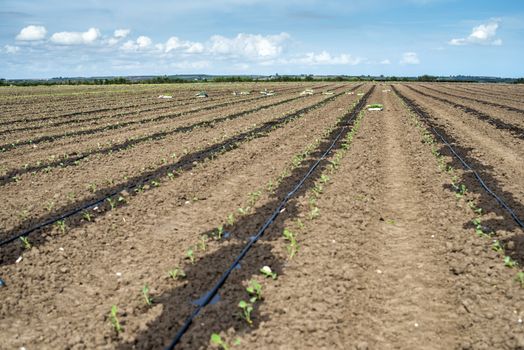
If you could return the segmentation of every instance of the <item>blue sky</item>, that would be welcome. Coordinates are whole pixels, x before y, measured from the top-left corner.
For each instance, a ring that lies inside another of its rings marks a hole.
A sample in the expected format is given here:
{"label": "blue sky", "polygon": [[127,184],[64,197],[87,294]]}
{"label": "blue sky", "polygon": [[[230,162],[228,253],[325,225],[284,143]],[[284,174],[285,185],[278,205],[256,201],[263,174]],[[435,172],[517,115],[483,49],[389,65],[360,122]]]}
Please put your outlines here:
{"label": "blue sky", "polygon": [[324,74],[419,75],[423,74],[446,75],[482,75],[512,77],[524,77],[524,1],[516,0],[358,0],[346,1],[294,0],[150,0],[146,1],[96,0],[69,1],[57,0],[0,0],[0,78],[47,78],[61,76],[146,75],[197,73],[222,74]]}

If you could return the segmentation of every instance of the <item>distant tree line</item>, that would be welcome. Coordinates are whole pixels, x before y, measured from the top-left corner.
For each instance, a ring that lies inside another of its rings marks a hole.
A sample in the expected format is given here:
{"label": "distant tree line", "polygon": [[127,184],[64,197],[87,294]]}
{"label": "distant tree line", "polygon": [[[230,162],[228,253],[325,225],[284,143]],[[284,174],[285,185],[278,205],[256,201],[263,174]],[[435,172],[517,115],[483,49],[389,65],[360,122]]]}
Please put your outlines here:
{"label": "distant tree line", "polygon": [[427,75],[423,75],[416,77],[376,76],[365,75],[357,76],[324,76],[302,75],[276,75],[265,77],[239,76],[220,76],[195,79],[174,77],[170,76],[160,76],[149,78],[140,79],[140,78],[131,79],[123,77],[105,78],[80,78],[76,79],[72,78],[55,78],[48,80],[14,80],[0,79],[0,86],[12,85],[21,86],[54,85],[104,85],[127,84],[162,84],[204,82],[261,82],[265,81],[278,82],[326,81],[327,82],[339,82],[346,81],[350,82],[367,81],[388,81],[449,82],[501,82],[523,84],[524,78],[512,79],[481,77],[468,77],[464,76],[448,77],[442,77]]}

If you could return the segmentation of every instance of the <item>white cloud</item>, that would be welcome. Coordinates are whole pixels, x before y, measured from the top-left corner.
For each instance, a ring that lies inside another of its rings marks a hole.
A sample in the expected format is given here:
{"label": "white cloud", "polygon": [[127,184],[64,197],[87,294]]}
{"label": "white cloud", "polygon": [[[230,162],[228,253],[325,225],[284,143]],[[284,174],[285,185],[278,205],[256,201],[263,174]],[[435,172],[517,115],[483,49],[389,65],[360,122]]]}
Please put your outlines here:
{"label": "white cloud", "polygon": [[20,32],[16,37],[16,40],[23,41],[35,41],[44,39],[47,33],[46,27],[42,26],[29,25],[29,26],[23,28]]}
{"label": "white cloud", "polygon": [[187,53],[202,53],[205,49],[204,45],[198,42],[185,41],[180,39],[174,36],[168,39],[165,44],[157,44],[156,47],[159,50],[167,53],[172,51],[181,50]]}
{"label": "white cloud", "polygon": [[380,64],[384,65],[388,65],[392,63],[391,62],[389,59],[385,59],[381,61],[380,60]]}
{"label": "white cloud", "polygon": [[152,41],[149,37],[145,36],[139,36],[136,40],[136,41],[129,40],[120,47],[125,51],[143,51],[151,48],[152,46]]}
{"label": "white cloud", "polygon": [[148,47],[151,46],[152,42],[152,41],[149,37],[145,36],[139,36],[136,41],[137,44],[139,48],[143,49]]}
{"label": "white cloud", "polygon": [[116,29],[113,35],[114,37],[119,39],[124,38],[128,36],[130,32],[130,29]]}
{"label": "white cloud", "polygon": [[229,38],[219,35],[215,35],[210,38],[210,46],[209,51],[214,54],[223,55],[244,56],[253,59],[266,59],[276,57],[280,55],[284,49],[283,44],[290,38],[289,34],[283,32],[277,35],[269,35],[265,36],[258,34],[247,34],[241,33],[233,38]]}
{"label": "white cloud", "polygon": [[417,53],[413,52],[407,52],[403,53],[400,63],[403,64],[415,65],[420,63]]}
{"label": "white cloud", "polygon": [[4,48],[5,52],[9,54],[15,54],[20,51],[20,47],[16,46],[9,45],[5,45]]}
{"label": "white cloud", "polygon": [[306,53],[304,57],[292,59],[289,63],[297,63],[309,65],[355,65],[361,62],[361,59],[352,57],[350,54],[341,54],[337,56],[332,55],[326,51],[323,51],[319,53]]}
{"label": "white cloud", "polygon": [[464,38],[457,38],[451,39],[448,43],[451,45],[457,46],[471,44],[476,44],[493,45],[497,46],[502,45],[502,41],[500,38],[496,38],[496,33],[499,26],[499,20],[493,20],[485,24],[482,24],[473,28],[471,33],[468,37]]}
{"label": "white cloud", "polygon": [[53,34],[50,38],[51,42],[62,45],[70,45],[91,44],[97,40],[101,35],[99,29],[95,28],[91,28],[84,32],[58,32]]}

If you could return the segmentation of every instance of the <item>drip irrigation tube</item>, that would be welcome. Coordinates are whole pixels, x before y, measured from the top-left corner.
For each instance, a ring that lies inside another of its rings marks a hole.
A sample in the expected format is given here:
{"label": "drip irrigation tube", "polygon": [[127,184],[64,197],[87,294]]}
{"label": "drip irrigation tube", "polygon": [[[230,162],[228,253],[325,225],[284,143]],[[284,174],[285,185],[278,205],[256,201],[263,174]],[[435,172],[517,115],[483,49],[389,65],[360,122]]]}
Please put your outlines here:
{"label": "drip irrigation tube", "polygon": [[[302,178],[285,197],[257,232],[248,242],[226,271],[222,274],[220,278],[210,291],[206,292],[204,298],[186,320],[182,326],[178,331],[170,344],[164,349],[171,350],[176,346],[183,336],[188,330],[194,319],[204,307],[211,303],[213,299],[217,294],[219,290],[224,284],[231,273],[245,256],[252,247],[263,235],[268,227],[274,222],[288,202],[296,193],[324,159],[326,158],[340,139],[348,127],[348,124],[342,126],[340,131],[335,137],[330,145],[317,161],[313,164]],[[348,123],[352,121],[364,107],[367,99],[376,87],[374,85],[360,100],[355,107],[350,113],[350,117],[347,122]]]}
{"label": "drip irrigation tube", "polygon": [[[96,199],[80,207],[62,214],[30,228],[24,230],[0,242],[0,247],[15,241],[21,237],[27,236],[33,232],[59,221],[70,217],[84,210],[90,209],[99,205],[108,199],[116,196],[123,190],[131,191],[138,187],[142,182],[138,182],[129,186],[115,190],[103,196],[102,198]],[[286,116],[289,117],[299,115],[308,111],[316,107],[331,101],[343,94],[345,92],[341,92],[314,104],[291,113]],[[361,86],[361,84],[351,89],[352,90],[356,89]]]}
{"label": "drip irrigation tube", "polygon": [[[480,176],[456,151],[444,137],[441,133],[438,132],[431,122],[428,122],[429,126],[433,132],[447,147],[451,152],[459,161],[465,169],[471,171],[471,172],[484,190],[490,195],[500,204],[502,208],[508,212],[511,217],[517,224],[519,226],[524,229],[524,222],[517,216],[512,208],[500,197],[492,190],[488,187],[484,181]],[[420,111],[420,108],[417,108],[412,101],[403,95],[393,86],[392,87],[393,91],[405,102],[412,111],[414,111],[417,115],[425,120],[429,121],[427,117]]]}

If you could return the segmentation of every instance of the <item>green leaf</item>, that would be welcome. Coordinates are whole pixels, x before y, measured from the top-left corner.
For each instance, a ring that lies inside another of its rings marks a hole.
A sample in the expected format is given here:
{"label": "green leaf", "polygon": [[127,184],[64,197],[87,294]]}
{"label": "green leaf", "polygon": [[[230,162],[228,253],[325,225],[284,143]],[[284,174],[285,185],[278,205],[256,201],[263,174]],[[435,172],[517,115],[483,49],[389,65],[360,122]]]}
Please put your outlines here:
{"label": "green leaf", "polygon": [[220,335],[216,333],[212,333],[210,341],[214,344],[217,345],[221,345],[222,343],[222,339]]}

